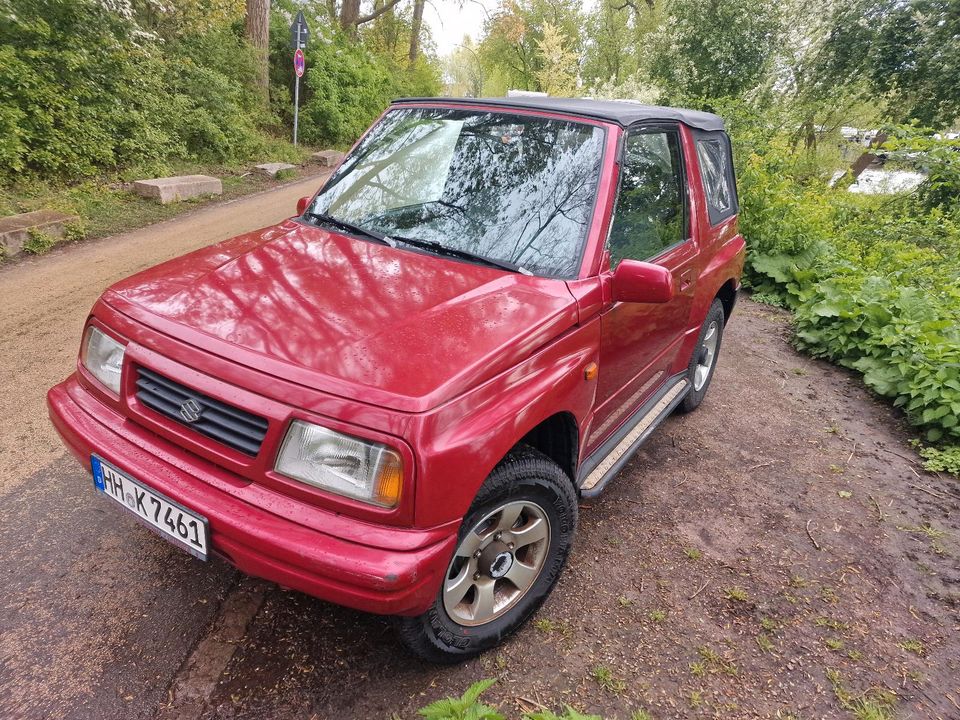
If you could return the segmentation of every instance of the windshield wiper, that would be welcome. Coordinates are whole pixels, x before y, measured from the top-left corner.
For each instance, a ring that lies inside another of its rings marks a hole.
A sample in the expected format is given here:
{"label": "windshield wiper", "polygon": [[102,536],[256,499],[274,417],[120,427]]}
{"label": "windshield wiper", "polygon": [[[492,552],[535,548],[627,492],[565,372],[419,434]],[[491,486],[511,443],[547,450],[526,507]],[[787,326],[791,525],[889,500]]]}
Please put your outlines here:
{"label": "windshield wiper", "polygon": [[429,250],[437,254],[465,259],[512,272],[527,275],[533,275],[530,271],[521,266],[508,261],[495,259],[469,251],[446,246],[439,242],[394,235],[390,239],[421,248]]}
{"label": "windshield wiper", "polygon": [[308,211],[303,216],[314,219],[320,223],[336,227],[347,232],[374,240],[382,244],[396,247],[391,237],[377,231],[366,228],[332,216],[327,214]]}

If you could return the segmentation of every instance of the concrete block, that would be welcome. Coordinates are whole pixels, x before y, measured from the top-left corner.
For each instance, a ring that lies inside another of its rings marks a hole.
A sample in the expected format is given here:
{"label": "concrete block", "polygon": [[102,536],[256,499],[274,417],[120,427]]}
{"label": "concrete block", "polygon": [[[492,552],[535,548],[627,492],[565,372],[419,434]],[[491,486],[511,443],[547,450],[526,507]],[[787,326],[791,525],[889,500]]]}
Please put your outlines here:
{"label": "concrete block", "polygon": [[220,179],[202,175],[189,175],[136,181],[133,185],[134,191],[141,196],[154,199],[163,204],[180,201],[199,196],[208,195],[222,195],[222,184]]}
{"label": "concrete block", "polygon": [[274,162],[276,163],[267,163],[254,166],[254,172],[270,177],[276,177],[277,174],[282,171],[295,169],[297,167],[293,164]]}
{"label": "concrete block", "polygon": [[21,252],[24,243],[29,239],[31,230],[40,231],[53,237],[62,238],[66,230],[66,226],[72,223],[79,223],[79,217],[51,210],[41,210],[0,218],[0,244],[7,256],[15,255]]}
{"label": "concrete block", "polygon": [[344,153],[333,150],[324,150],[312,154],[311,158],[313,162],[317,163],[324,167],[333,167],[339,164],[344,157]]}

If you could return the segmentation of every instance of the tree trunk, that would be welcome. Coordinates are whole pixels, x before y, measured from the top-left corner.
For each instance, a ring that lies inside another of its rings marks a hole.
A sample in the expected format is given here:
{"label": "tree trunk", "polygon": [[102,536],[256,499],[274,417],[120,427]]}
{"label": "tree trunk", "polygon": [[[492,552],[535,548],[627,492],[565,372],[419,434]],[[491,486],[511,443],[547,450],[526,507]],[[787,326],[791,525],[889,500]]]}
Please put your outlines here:
{"label": "tree trunk", "polygon": [[381,6],[375,7],[373,11],[366,15],[360,15],[360,0],[342,0],[339,20],[342,28],[350,37],[356,37],[358,26],[371,21],[388,11],[398,4],[401,0],[388,0]]}
{"label": "tree trunk", "polygon": [[419,54],[420,46],[420,37],[425,0],[414,0],[413,13],[411,32],[409,54],[409,59],[411,66],[415,63]]}
{"label": "tree trunk", "polygon": [[852,165],[849,172],[855,182],[866,168],[870,165],[874,158],[874,154],[870,148],[876,148],[882,145],[886,140],[888,136],[886,132],[878,132],[868,147]]}
{"label": "tree trunk", "polygon": [[340,8],[340,15],[339,19],[341,27],[350,37],[355,37],[357,28],[357,21],[359,17],[360,9],[360,0],[342,0]]}
{"label": "tree trunk", "polygon": [[245,34],[247,39],[254,48],[257,54],[257,65],[255,77],[255,81],[263,99],[265,106],[269,105],[269,28],[270,0],[246,0]]}

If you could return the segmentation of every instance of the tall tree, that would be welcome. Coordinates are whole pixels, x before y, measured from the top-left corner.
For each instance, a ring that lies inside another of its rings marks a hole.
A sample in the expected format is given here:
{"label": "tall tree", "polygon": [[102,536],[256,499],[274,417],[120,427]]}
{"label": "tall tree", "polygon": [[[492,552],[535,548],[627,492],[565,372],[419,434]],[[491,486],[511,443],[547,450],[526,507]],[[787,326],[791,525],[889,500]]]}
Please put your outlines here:
{"label": "tall tree", "polygon": [[960,115],[960,1],[948,0],[854,0],[839,7],[835,17],[834,28],[825,47],[822,71],[829,77],[844,77],[848,82],[861,78],[866,80],[875,96],[883,96],[887,104],[889,118],[895,121],[916,119],[928,125],[947,126]]}
{"label": "tall tree", "polygon": [[381,5],[376,5],[369,13],[361,14],[361,0],[342,0],[339,13],[339,21],[342,29],[351,37],[356,37],[359,26],[378,18],[398,4],[401,0],[387,0]]}
{"label": "tall tree", "polygon": [[549,23],[545,23],[543,29],[543,38],[538,41],[538,48],[542,57],[542,66],[537,72],[537,79],[541,89],[553,96],[570,96],[575,94],[577,86],[578,66],[578,59],[576,54],[565,46],[565,38],[557,28]]}
{"label": "tall tree", "polygon": [[650,59],[650,72],[656,82],[678,101],[688,98],[710,98],[735,97],[757,86],[771,68],[782,34],[778,0],[674,0],[668,5],[666,22],[647,47]]}
{"label": "tall tree", "polygon": [[257,64],[255,80],[257,86],[263,99],[265,106],[269,104],[269,38],[270,0],[246,0],[245,36],[257,53]]}
{"label": "tall tree", "polygon": [[411,27],[409,55],[409,60],[411,64],[415,63],[419,54],[420,48],[420,38],[425,0],[414,0]]}

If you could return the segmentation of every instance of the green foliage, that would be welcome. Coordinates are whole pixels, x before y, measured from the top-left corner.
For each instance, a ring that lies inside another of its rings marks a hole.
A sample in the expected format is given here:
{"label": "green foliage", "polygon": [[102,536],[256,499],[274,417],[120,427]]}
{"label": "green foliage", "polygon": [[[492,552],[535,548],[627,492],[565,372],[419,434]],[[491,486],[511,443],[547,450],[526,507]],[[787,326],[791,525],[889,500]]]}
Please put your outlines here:
{"label": "green foliage", "polygon": [[[330,27],[324,6],[307,4],[304,8],[314,36],[306,54],[306,70],[300,86],[299,138],[308,144],[345,146],[352,144],[395,97],[437,95],[440,91],[439,67],[435,61],[421,55],[413,66],[390,45],[393,40],[383,37],[386,31],[377,33],[365,42],[359,42]],[[275,10],[271,25],[271,103],[286,124],[292,125],[293,88],[289,44],[289,17]]]}
{"label": "green foliage", "polygon": [[108,168],[133,165],[152,166],[172,157],[220,161],[250,157],[263,145],[256,123],[256,99],[245,80],[252,75],[251,51],[229,25],[220,25],[201,34],[178,33],[166,39],[145,31],[136,20],[93,0],[37,0],[18,4],[17,12],[0,13],[0,166],[0,175],[9,180],[20,171],[62,178],[89,176]]}
{"label": "green foliage", "polygon": [[666,21],[649,46],[650,72],[655,82],[667,89],[666,96],[673,98],[719,98],[736,96],[756,86],[769,66],[782,33],[778,4],[770,0],[675,0],[668,5]]}
{"label": "green foliage", "polygon": [[444,698],[436,701],[419,710],[419,715],[429,720],[504,720],[503,716],[492,707],[479,702],[479,696],[497,681],[491,679],[485,679],[474,684],[459,698]]}
{"label": "green foliage", "polygon": [[28,229],[28,238],[23,244],[22,248],[24,252],[35,255],[43,254],[50,250],[59,241],[56,237],[35,228]]}
{"label": "green foliage", "polygon": [[881,95],[889,106],[889,116],[896,120],[917,119],[928,124],[947,125],[960,115],[960,94],[956,93],[957,81],[956,68],[960,66],[960,6],[951,0],[853,0],[834,5],[832,30],[814,70],[824,81],[820,84],[839,83],[849,86],[862,78],[865,90],[875,97]]}
{"label": "green foliage", "polygon": [[960,437],[960,184],[960,155],[950,141],[936,140],[930,132],[902,127],[895,132],[889,149],[894,156],[912,157],[930,171],[926,181],[914,194],[893,199],[861,196],[830,188],[804,164],[801,153],[774,138],[740,159],[740,188],[743,232],[752,246],[747,265],[747,283],[769,302],[772,298],[795,311],[795,342],[802,350],[860,372],[869,388],[903,408],[912,423],[923,429],[928,442]]}
{"label": "green foliage", "polygon": [[[492,686],[496,681],[492,679],[485,679],[473,684],[460,698],[444,698],[436,701],[419,710],[417,713],[428,720],[506,720],[495,708],[479,702],[480,695]],[[565,704],[563,714],[558,714],[548,709],[523,714],[523,720],[603,720],[600,716],[582,713]],[[644,714],[634,716],[638,719],[643,718],[650,720],[650,716]]]}
{"label": "green foliage", "polygon": [[[572,52],[579,57],[582,47],[582,19],[580,3],[573,0],[516,0],[502,3],[490,17],[485,26],[479,54],[487,73],[484,89],[485,94],[501,94],[508,88],[540,91],[544,90],[545,70],[560,57],[560,65],[567,69],[570,63],[555,51],[559,42],[565,52]],[[547,42],[547,53],[543,52],[543,44],[548,34],[553,35]],[[497,87],[492,91],[491,79]],[[547,32],[547,25],[553,29]]]}
{"label": "green foliage", "polygon": [[960,478],[960,445],[952,445],[941,448],[931,447],[924,447],[919,451],[924,460],[923,466],[926,470],[936,472],[946,472],[954,475]]}

